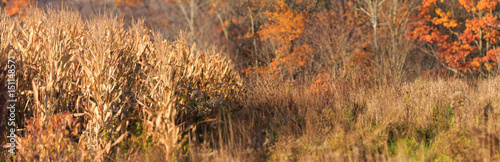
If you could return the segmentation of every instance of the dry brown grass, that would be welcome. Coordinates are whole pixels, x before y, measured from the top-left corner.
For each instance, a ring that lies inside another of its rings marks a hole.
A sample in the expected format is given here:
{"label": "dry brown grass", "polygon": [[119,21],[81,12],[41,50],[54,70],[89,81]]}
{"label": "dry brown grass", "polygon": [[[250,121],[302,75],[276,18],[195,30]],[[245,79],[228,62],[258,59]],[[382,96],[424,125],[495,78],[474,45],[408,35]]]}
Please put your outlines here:
{"label": "dry brown grass", "polygon": [[[356,161],[360,160],[377,161],[399,161],[413,160],[417,161],[438,160],[496,160],[500,159],[498,140],[500,136],[499,122],[500,104],[500,81],[497,77],[478,82],[475,86],[460,80],[416,80],[415,82],[378,88],[354,87],[343,85],[348,92],[342,93],[342,89],[329,94],[317,96],[306,94],[298,95],[293,97],[303,96],[297,103],[304,115],[305,125],[301,127],[302,133],[291,133],[289,125],[276,129],[278,137],[270,148],[269,158],[274,161],[308,161],[312,160],[325,161]],[[454,104],[460,104],[454,108]],[[296,90],[298,94],[302,91]]]}

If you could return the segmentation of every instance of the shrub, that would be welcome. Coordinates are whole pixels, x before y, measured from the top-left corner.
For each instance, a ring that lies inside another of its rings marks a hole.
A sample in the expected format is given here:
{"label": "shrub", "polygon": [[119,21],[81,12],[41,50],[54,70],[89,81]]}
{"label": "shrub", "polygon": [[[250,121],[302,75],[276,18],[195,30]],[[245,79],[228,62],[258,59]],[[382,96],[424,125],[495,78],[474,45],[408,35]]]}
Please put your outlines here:
{"label": "shrub", "polygon": [[24,133],[25,133],[24,137],[20,137],[19,140],[18,155],[16,160],[43,161],[63,161],[86,160],[91,159],[90,152],[84,150],[87,145],[86,141],[78,141],[81,133],[79,131],[82,127],[73,116],[73,115],[68,112],[65,113],[55,114],[46,122],[40,118],[36,118],[28,121],[25,127]]}

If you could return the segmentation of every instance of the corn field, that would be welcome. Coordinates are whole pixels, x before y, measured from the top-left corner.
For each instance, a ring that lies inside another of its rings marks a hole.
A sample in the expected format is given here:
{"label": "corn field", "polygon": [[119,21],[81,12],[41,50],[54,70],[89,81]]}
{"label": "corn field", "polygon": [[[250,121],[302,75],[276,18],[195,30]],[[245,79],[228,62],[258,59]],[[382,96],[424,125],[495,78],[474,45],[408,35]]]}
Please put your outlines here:
{"label": "corn field", "polygon": [[[145,138],[149,139],[152,146],[162,148],[163,159],[172,159],[181,142],[186,139],[180,134],[192,129],[200,122],[215,120],[218,111],[230,111],[231,103],[239,92],[242,83],[239,75],[232,70],[230,62],[212,50],[198,50],[195,45],[191,46],[186,45],[182,35],[174,42],[164,41],[149,30],[144,29],[141,22],[137,22],[125,30],[115,17],[103,16],[83,21],[78,13],[64,10],[60,11],[50,10],[46,12],[34,9],[29,11],[24,19],[3,17],[0,21],[2,61],[8,56],[15,56],[18,68],[17,78],[19,103],[27,108],[18,113],[22,116],[18,122],[28,122],[27,126],[21,132],[19,154],[23,158],[18,160],[54,160],[58,161],[77,160],[102,160],[109,155],[118,151],[116,146],[138,131],[132,132],[131,127],[141,126],[144,130],[138,133],[146,133]],[[54,132],[64,132],[64,134],[51,135]]]}

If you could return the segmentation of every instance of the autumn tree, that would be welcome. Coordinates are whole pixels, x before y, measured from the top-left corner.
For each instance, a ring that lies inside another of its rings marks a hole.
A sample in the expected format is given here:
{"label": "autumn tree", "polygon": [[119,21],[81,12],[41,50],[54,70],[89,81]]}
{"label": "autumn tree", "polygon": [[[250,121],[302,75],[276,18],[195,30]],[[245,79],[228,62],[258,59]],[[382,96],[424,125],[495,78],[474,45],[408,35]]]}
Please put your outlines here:
{"label": "autumn tree", "polygon": [[500,37],[499,29],[500,23],[498,19],[499,13],[498,0],[455,0],[451,1],[435,0],[423,0],[418,13],[415,17],[415,23],[411,35],[412,39],[420,40],[437,49],[431,52],[438,58],[442,65],[455,72],[459,73],[480,74],[491,70],[498,62],[497,58],[500,51],[498,48]]}
{"label": "autumn tree", "polygon": [[362,26],[366,21],[366,16],[361,14],[356,14],[354,7],[354,3],[348,0],[319,4],[325,7],[311,14],[310,23],[306,24],[306,30],[303,35],[305,42],[311,46],[314,50],[313,55],[313,63],[309,73],[320,72],[317,77],[324,79],[326,75],[321,73],[327,73],[335,80],[351,78],[351,74],[360,75],[366,70],[370,68],[370,63],[369,58],[373,53],[366,48],[370,45],[366,35],[369,31],[367,26]]}
{"label": "autumn tree", "polygon": [[[35,2],[37,0],[2,0],[2,1],[5,5],[5,11],[8,15],[12,15],[19,14],[23,13],[23,8],[24,8],[31,4]],[[3,7],[3,4],[2,5]]]}
{"label": "autumn tree", "polygon": [[355,0],[355,8],[356,14],[360,14],[359,19],[365,21],[360,25],[365,34],[365,39],[369,44],[370,52],[372,53],[371,60],[374,66],[373,72],[376,74],[379,85],[388,82],[399,82],[403,80],[406,67],[406,60],[413,47],[413,43],[406,38],[406,34],[409,22],[411,21],[410,17],[414,7],[414,1],[410,0]]}
{"label": "autumn tree", "polygon": [[297,6],[293,8],[282,0],[273,2],[274,10],[266,11],[265,14],[268,18],[268,22],[263,25],[257,33],[262,41],[268,42],[274,47],[272,52],[273,56],[271,60],[266,66],[258,70],[262,73],[270,73],[282,80],[283,80],[286,74],[289,78],[297,72],[298,68],[305,66],[310,59],[306,56],[314,50],[307,44],[294,42],[301,37],[305,30],[305,23],[308,23],[307,16],[309,10],[314,7],[315,3],[303,1],[294,1],[289,5]]}

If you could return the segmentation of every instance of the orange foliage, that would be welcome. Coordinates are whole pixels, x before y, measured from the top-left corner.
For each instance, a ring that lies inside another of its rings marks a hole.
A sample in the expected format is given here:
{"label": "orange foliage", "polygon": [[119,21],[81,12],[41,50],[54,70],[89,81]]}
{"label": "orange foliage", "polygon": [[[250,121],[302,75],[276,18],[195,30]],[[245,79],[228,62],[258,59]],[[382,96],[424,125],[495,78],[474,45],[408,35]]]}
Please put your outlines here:
{"label": "orange foliage", "polygon": [[269,18],[269,22],[263,25],[263,28],[257,32],[263,41],[269,40],[278,42],[279,48],[274,52],[276,56],[272,60],[269,67],[265,67],[265,70],[259,70],[263,72],[270,72],[276,74],[281,71],[285,70],[291,73],[295,72],[297,68],[304,66],[310,60],[305,56],[309,53],[313,51],[309,45],[305,44],[298,46],[294,46],[293,41],[301,37],[301,35],[304,31],[306,20],[304,11],[301,12],[292,10],[284,1],[281,0],[274,2],[275,11],[268,11],[265,13]]}
{"label": "orange foliage", "polygon": [[41,160],[42,161],[51,161],[53,160],[70,161],[78,158],[85,159],[82,155],[83,149],[86,144],[86,141],[80,141],[80,143],[75,143],[72,139],[77,139],[81,134],[82,125],[75,119],[71,113],[67,112],[55,114],[47,121],[37,118],[27,121],[25,130],[26,134],[24,137],[20,137],[18,148],[20,156],[15,158],[23,158],[35,161]]}
{"label": "orange foliage", "polygon": [[312,94],[323,94],[321,93],[329,92],[329,90],[333,88],[334,89],[336,88],[332,81],[332,77],[327,73],[325,72],[321,72],[323,73],[320,73],[316,76],[314,81],[309,87],[308,91]]}
{"label": "orange foliage", "polygon": [[[459,4],[433,0],[423,0],[418,13],[415,17],[417,21],[411,34],[411,38],[421,40],[436,45],[438,49],[437,57],[446,65],[450,67],[455,68],[461,71],[477,71],[482,69],[489,70],[498,63],[497,56],[499,53],[495,49],[499,46],[500,34],[497,28],[500,24],[497,16],[490,12],[498,8],[498,0],[459,0]],[[460,23],[456,20],[465,20],[465,23]]]}
{"label": "orange foliage", "polygon": [[144,2],[142,1],[144,0],[116,0],[116,6],[120,7],[123,6],[127,8],[130,7],[136,6]]}
{"label": "orange foliage", "polygon": [[5,12],[9,15],[22,14],[23,12],[23,8],[24,8],[31,4],[35,2],[35,0],[4,0],[2,1],[6,4],[5,8]]}

